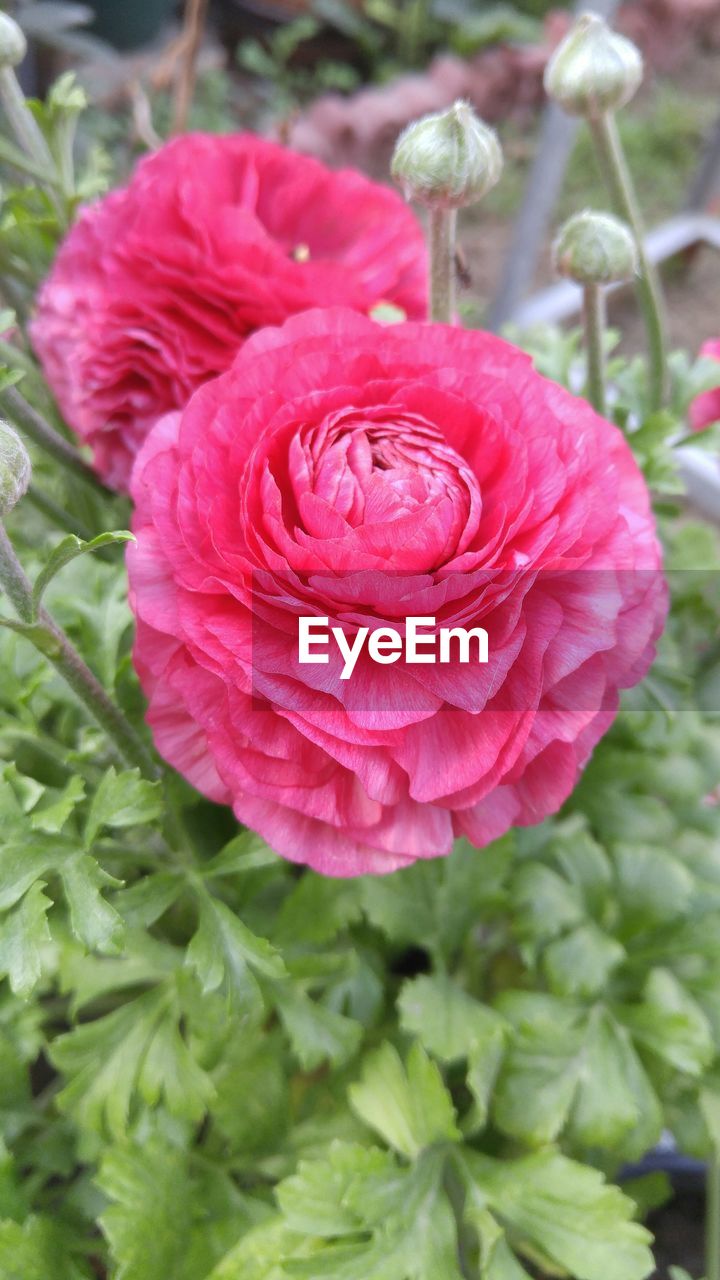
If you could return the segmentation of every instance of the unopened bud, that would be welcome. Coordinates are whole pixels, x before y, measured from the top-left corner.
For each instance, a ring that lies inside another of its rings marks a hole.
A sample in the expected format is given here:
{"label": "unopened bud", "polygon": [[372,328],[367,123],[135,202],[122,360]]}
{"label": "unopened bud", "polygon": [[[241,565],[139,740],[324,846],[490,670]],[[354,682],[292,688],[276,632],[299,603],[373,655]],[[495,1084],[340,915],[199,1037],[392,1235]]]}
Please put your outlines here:
{"label": "unopened bud", "polygon": [[0,12],[0,67],[13,67],[22,62],[27,51],[27,43],[24,33],[16,21],[5,12]]}
{"label": "unopened bud", "polygon": [[593,284],[602,285],[629,280],[638,272],[639,266],[637,245],[633,233],[626,224],[612,215],[585,211],[572,216],[559,232],[553,247],[553,263],[557,273],[583,285]]}
{"label": "unopened bud", "polygon": [[480,200],[499,180],[503,164],[502,151],[495,132],[476,116],[469,104],[459,101],[447,110],[426,116],[408,126],[397,140],[391,167],[392,176],[402,188],[406,197],[433,209],[456,209]]}
{"label": "unopened bud", "polygon": [[643,79],[643,62],[641,53],[631,41],[612,30],[602,18],[592,13],[586,13],[578,18],[547,64],[544,81],[547,94],[569,114],[593,117],[621,108],[634,96]]}
{"label": "unopened bud", "polygon": [[0,419],[0,518],[4,518],[24,495],[29,487],[31,476],[31,462],[25,446],[16,432],[5,422]]}

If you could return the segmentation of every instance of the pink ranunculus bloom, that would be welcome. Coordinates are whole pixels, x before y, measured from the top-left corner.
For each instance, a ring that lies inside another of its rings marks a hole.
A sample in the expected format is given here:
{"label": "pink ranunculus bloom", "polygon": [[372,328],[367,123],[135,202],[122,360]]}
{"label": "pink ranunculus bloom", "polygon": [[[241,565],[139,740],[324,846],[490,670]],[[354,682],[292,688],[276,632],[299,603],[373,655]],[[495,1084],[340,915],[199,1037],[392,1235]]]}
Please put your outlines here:
{"label": "pink ranunculus bloom", "polygon": [[[482,846],[515,824],[534,824],[559,808],[617,709],[618,689],[637,683],[649,665],[666,610],[666,594],[648,492],[622,434],[579,399],[539,375],[526,355],[495,336],[443,326],[406,323],[384,329],[345,308],[305,313],[248,340],[228,373],[199,389],[183,412],[167,415],[145,441],[133,473],[136,542],[128,551],[132,603],[137,620],[136,666],[149,701],[148,717],[159,752],[206,796],[228,805],[281,855],[333,876],[380,873],[450,851],[455,835]],[[411,665],[404,654],[392,665],[378,665],[365,650],[348,680],[333,652],[327,665],[300,664],[298,617],[325,617],[352,642],[361,625],[403,627],[408,616],[434,618],[437,626],[483,626],[489,635],[490,664]]]}
{"label": "pink ranunculus bloom", "polygon": [[224,136],[192,134],[173,141],[139,163],[128,185],[85,209],[61,247],[53,269],[40,294],[32,334],[33,344],[68,424],[92,447],[96,469],[111,487],[126,490],[134,456],[151,426],[167,411],[183,407],[197,386],[227,369],[244,340],[256,330],[310,307],[342,304],[367,314],[380,302],[390,302],[418,320],[425,315],[426,261],[423,237],[415,217],[396,193],[351,170],[332,172],[317,161],[250,134]]}
{"label": "pink ranunculus bloom", "polygon": [[[690,408],[690,424],[693,430],[700,431],[720,420],[720,386],[696,397]],[[720,339],[714,339],[704,343],[700,351],[700,356],[720,360]]]}

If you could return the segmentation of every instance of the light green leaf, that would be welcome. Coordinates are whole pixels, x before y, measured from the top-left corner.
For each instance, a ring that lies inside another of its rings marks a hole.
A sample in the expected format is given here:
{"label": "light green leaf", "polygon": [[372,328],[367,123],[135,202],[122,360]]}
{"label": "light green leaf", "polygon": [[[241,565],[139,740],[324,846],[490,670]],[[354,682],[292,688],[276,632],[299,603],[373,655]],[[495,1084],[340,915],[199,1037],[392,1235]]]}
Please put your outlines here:
{"label": "light green leaf", "polygon": [[329,1059],[336,1067],[346,1062],[358,1051],[362,1036],[362,1028],[357,1022],[315,1001],[296,988],[284,985],[274,988],[273,999],[283,1025],[290,1039],[295,1054],[304,1070],[312,1071]]}
{"label": "light green leaf", "polygon": [[14,907],[4,919],[0,936],[0,974],[8,977],[11,989],[18,996],[25,999],[30,995],[40,978],[42,970],[42,949],[51,940],[46,914],[53,903],[41,892],[45,886],[42,881],[36,881],[25,894],[19,904]]}
{"label": "light green leaf", "polygon": [[60,832],[77,806],[85,796],[85,783],[82,777],[76,774],[70,778],[66,786],[55,799],[42,803],[31,812],[30,819],[31,827],[35,830],[40,830],[50,834],[56,834]]}
{"label": "light green leaf", "polygon": [[646,984],[643,1002],[637,1005],[627,1005],[617,1013],[637,1041],[677,1070],[698,1077],[711,1062],[715,1053],[711,1028],[708,1020],[700,1007],[671,971],[659,968],[652,971]]}
{"label": "light green leaf", "polygon": [[196,972],[204,992],[217,990],[225,980],[233,996],[244,1004],[256,1004],[259,996],[251,971],[276,980],[284,978],[287,972],[280,953],[265,939],[256,936],[224,902],[207,894],[201,896],[199,926],[186,952],[186,964]]}
{"label": "light green leaf", "polygon": [[68,535],[53,549],[33,586],[32,604],[35,618],[45,590],[57,573],[74,559],[84,554],[95,551],[104,547],[134,540],[134,535],[128,531],[114,531],[101,534],[89,541],[83,541],[74,535]]}
{"label": "light green leaf", "polygon": [[545,1257],[578,1280],[644,1280],[655,1268],[649,1246],[652,1236],[633,1219],[634,1205],[617,1187],[607,1185],[598,1171],[551,1151],[501,1162],[466,1150],[463,1156],[471,1197],[476,1197],[481,1208],[489,1207],[512,1232],[515,1250]]}
{"label": "light green leaf", "polygon": [[399,1153],[411,1159],[416,1158],[424,1148],[441,1141],[456,1141],[459,1137],[452,1100],[445,1086],[439,1069],[419,1043],[413,1045],[405,1066],[395,1048],[387,1042],[366,1061],[360,1082],[352,1086],[349,1092],[350,1104],[361,1119]]}
{"label": "light green leaf", "polygon": [[361,1195],[363,1186],[369,1175],[385,1174],[393,1168],[391,1156],[379,1150],[335,1141],[331,1146],[326,1159],[300,1162],[297,1173],[284,1181],[278,1189],[277,1198],[290,1231],[305,1235],[335,1237],[355,1235],[363,1231],[363,1217],[351,1207],[353,1186],[357,1184]]}
{"label": "light green leaf", "polygon": [[115,1263],[114,1280],[165,1280],[179,1276],[190,1241],[196,1198],[185,1167],[185,1159],[182,1152],[153,1140],[140,1147],[112,1147],[104,1156],[97,1180],[98,1185],[111,1202],[99,1220]]}
{"label": "light green leaf", "polygon": [[209,1078],[193,1059],[181,1033],[170,987],[159,986],[130,1001],[107,1015],[79,1026],[54,1040],[51,1051],[52,1061],[69,1080],[57,1098],[61,1109],[72,1114],[83,1127],[100,1133],[106,1131],[119,1138],[126,1132],[133,1098],[137,1094],[152,1107],[164,1096],[167,1107],[174,1114],[192,1121],[200,1120],[213,1090]]}
{"label": "light green leaf", "polygon": [[401,1026],[410,1034],[420,1039],[424,1046],[441,1061],[448,1063],[481,1054],[484,1048],[497,1043],[498,1036],[502,1039],[505,1023],[498,1013],[469,996],[455,983],[447,977],[423,975],[405,984],[398,999]]}
{"label": "light green leaf", "polygon": [[144,825],[153,821],[162,814],[163,804],[160,782],[151,782],[142,778],[138,769],[126,770],[118,773],[112,765],[103,776],[92,799],[88,815],[85,833],[85,846],[89,848],[102,828],[106,826],[115,829]]}
{"label": "light green leaf", "polygon": [[60,864],[60,872],[70,912],[70,920],[73,933],[88,949],[112,954],[118,952],[124,929],[123,919],[118,913],[102,896],[100,890],[109,887],[120,888],[123,882],[107,874],[90,855],[78,853]]}
{"label": "light green leaf", "polygon": [[566,935],[550,943],[544,953],[543,963],[551,989],[560,996],[590,996],[600,992],[605,988],[611,973],[625,959],[625,950],[619,942],[602,931],[591,921],[576,928]]}

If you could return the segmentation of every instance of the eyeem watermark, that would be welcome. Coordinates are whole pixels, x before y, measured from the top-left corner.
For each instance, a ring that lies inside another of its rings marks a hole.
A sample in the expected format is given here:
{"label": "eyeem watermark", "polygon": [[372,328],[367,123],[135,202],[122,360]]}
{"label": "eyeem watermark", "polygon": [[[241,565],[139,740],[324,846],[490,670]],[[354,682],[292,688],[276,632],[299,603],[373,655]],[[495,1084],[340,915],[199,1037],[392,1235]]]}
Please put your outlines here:
{"label": "eyeem watermark", "polygon": [[489,660],[488,633],[484,628],[442,627],[437,630],[435,617],[417,616],[407,618],[404,633],[388,625],[371,630],[366,626],[361,626],[350,640],[340,626],[329,627],[329,617],[301,616],[298,620],[298,661],[304,665],[328,665],[330,641],[334,641],[344,661],[340,679],[349,679],[365,646],[371,660],[380,665],[390,665],[403,657],[407,664],[448,664],[452,662],[487,664]]}

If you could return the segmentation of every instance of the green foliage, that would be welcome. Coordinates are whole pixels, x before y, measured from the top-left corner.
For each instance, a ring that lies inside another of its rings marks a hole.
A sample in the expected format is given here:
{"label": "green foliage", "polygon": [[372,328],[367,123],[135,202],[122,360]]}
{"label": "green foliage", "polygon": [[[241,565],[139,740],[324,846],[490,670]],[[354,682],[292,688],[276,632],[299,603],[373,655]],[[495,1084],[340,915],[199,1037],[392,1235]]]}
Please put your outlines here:
{"label": "green foliage", "polygon": [[[452,856],[384,877],[335,882],[287,865],[224,810],[207,802],[166,769],[157,780],[120,765],[110,744],[29,640],[42,641],[44,609],[60,624],[146,742],[142,700],[130,660],[131,623],[120,547],[129,512],[122,500],[89,494],[37,456],[33,478],[88,531],[63,537],[24,500],[13,513],[10,531],[34,586],[38,617],[31,635],[4,614],[0,645],[0,1280],[502,1280],[549,1276],[586,1280],[641,1280],[653,1270],[649,1236],[636,1218],[659,1198],[657,1184],[617,1189],[612,1180],[668,1128],[684,1150],[705,1155],[720,1144],[720,864],[717,793],[720,764],[717,538],[673,510],[676,447],[694,394],[718,381],[715,365],[674,356],[671,407],[662,415],[648,416],[644,366],[611,358],[616,416],[658,494],[672,597],[671,619],[651,676],[631,693],[562,815],[478,851],[460,839]],[[0,253],[22,326],[37,281],[78,196],[30,173],[31,185],[8,193],[0,235]],[[577,387],[581,360],[577,336],[542,333],[527,343],[548,375]],[[81,101],[67,80],[37,114],[59,164]],[[18,341],[1,355],[31,401],[63,429],[31,358]],[[292,38],[286,33],[282,67],[292,67]]]}

